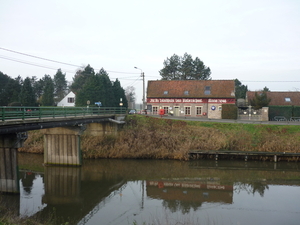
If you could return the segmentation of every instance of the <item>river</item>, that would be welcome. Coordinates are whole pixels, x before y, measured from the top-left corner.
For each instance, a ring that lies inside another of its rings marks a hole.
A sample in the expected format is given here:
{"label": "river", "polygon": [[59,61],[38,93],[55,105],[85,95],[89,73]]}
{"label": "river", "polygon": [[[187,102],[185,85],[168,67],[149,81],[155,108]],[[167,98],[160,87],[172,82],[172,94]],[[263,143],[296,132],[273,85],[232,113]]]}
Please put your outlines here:
{"label": "river", "polygon": [[63,167],[43,166],[43,155],[18,154],[19,167],[20,195],[2,195],[3,199],[9,203],[13,214],[31,217],[35,216],[46,217],[54,213],[56,217],[71,224],[85,224],[89,225],[98,224],[105,225],[132,224],[210,224],[219,225],[224,224],[245,225],[262,224],[266,225],[299,224],[300,218],[300,168],[298,163],[279,162],[225,161],[203,160],[185,161],[163,160],[112,160],[108,159],[84,160],[83,167]]}

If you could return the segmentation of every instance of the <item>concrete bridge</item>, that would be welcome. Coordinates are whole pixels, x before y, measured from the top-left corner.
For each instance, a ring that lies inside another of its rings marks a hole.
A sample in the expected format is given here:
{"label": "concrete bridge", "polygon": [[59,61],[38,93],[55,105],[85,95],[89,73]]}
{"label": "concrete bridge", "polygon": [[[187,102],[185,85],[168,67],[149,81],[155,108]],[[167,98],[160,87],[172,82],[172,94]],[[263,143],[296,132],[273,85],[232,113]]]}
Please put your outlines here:
{"label": "concrete bridge", "polygon": [[80,135],[85,134],[93,136],[116,132],[119,124],[125,123],[121,120],[126,113],[126,109],[121,107],[115,108],[103,108],[51,107],[0,107],[0,192],[19,193],[17,154],[18,148],[22,147],[24,142],[27,138],[27,131],[42,129],[44,134],[44,164],[52,165],[81,166],[82,162],[80,146]]}

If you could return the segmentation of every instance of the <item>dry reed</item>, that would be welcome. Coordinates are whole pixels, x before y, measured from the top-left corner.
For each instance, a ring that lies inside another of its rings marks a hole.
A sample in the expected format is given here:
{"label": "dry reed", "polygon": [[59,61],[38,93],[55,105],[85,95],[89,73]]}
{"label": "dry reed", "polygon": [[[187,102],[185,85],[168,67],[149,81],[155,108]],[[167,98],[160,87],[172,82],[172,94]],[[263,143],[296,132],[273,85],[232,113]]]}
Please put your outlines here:
{"label": "dry reed", "polygon": [[[81,136],[81,147],[83,154],[83,158],[124,158],[173,159],[184,160],[188,160],[190,150],[224,150],[247,151],[282,152],[299,152],[300,140],[300,132],[292,126],[285,127],[281,126],[261,125],[225,124],[196,122],[195,124],[190,124],[184,121],[154,118],[145,116],[128,116],[126,120],[126,125],[116,134],[107,134],[99,136],[89,136],[85,135]],[[43,153],[43,134],[39,131],[31,131],[28,138],[23,147],[18,150],[22,152]]]}

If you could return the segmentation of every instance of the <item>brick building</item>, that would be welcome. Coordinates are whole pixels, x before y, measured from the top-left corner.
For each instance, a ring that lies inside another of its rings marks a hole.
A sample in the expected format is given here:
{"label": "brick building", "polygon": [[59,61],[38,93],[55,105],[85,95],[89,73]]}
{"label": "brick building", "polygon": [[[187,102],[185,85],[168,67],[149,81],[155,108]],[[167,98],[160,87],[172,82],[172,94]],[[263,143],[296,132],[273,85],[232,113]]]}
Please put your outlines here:
{"label": "brick building", "polygon": [[148,81],[147,96],[147,109],[152,114],[159,114],[159,109],[164,109],[165,114],[170,114],[181,117],[201,117],[219,119],[222,117],[222,104],[235,104],[235,84],[234,80],[159,80],[155,81]]}

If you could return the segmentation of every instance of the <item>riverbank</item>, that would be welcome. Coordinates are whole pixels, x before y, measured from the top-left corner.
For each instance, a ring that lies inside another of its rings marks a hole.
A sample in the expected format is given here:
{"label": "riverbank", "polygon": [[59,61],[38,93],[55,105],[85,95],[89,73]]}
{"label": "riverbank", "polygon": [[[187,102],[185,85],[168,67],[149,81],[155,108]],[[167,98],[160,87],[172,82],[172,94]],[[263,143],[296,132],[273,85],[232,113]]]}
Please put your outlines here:
{"label": "riverbank", "polygon": [[[230,151],[275,152],[300,153],[300,131],[299,126],[287,125],[244,124],[236,123],[222,123],[207,121],[189,121],[162,119],[139,115],[130,115],[126,117],[126,125],[115,135],[113,134],[97,137],[81,135],[81,147],[84,158],[120,158],[124,159],[128,158],[139,159],[166,159],[189,160],[189,151],[219,151],[226,150]],[[18,149],[20,152],[43,153],[43,136],[39,130],[29,132],[29,138],[25,143],[23,148]]]}

